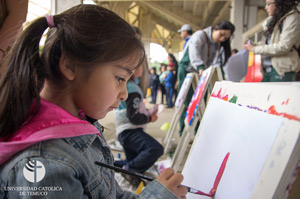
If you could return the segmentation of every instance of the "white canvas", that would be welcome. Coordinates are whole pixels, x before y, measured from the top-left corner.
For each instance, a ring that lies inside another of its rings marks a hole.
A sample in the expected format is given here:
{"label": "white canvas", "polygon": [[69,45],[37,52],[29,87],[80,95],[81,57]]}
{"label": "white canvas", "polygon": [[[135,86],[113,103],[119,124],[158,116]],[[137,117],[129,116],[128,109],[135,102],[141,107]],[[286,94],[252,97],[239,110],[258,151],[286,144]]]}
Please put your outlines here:
{"label": "white canvas", "polygon": [[[230,152],[229,159],[215,196],[215,199],[245,199],[250,198],[259,178],[260,174],[267,159],[272,146],[282,123],[282,118],[259,111],[254,110],[211,97],[204,116],[201,122],[199,133],[200,133],[194,143],[183,170],[184,179],[183,184],[200,190],[208,193],[213,186],[214,181],[225,155]],[[209,197],[190,194],[188,194],[187,199],[203,199]]]}
{"label": "white canvas", "polygon": [[185,78],[183,83],[177,96],[175,103],[175,107],[178,109],[180,109],[185,99],[185,97],[187,93],[189,88],[190,88],[189,86],[191,83],[192,79],[192,75],[187,75]]}

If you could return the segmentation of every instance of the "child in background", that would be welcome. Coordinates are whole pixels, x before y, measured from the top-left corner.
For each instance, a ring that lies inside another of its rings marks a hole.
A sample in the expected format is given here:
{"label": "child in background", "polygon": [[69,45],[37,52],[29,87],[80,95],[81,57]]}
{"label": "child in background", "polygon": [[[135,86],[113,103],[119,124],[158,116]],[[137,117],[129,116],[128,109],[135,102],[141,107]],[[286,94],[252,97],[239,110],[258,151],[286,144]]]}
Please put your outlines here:
{"label": "child in background", "polygon": [[169,63],[169,66],[168,64],[167,69],[168,73],[164,80],[165,84],[166,93],[167,101],[167,108],[171,108],[173,107],[173,103],[172,99],[173,95],[174,85],[175,78],[173,72],[174,68],[174,64],[173,63]]}
{"label": "child in background", "polygon": [[156,69],[157,68],[153,67],[150,69],[150,73],[149,78],[150,79],[149,86],[151,90],[151,97],[152,99],[150,103],[155,104],[156,104],[157,93],[159,86],[160,83],[158,75],[156,73]]}
{"label": "child in background", "polygon": [[[145,60],[145,53],[143,45],[136,37],[135,33],[130,25],[114,13],[97,5],[78,5],[58,15],[43,17],[36,20],[25,29],[14,44],[2,63],[0,85],[0,198],[20,198],[24,193],[26,198],[36,197],[47,194],[47,198],[63,199],[68,198],[176,198],[180,197],[185,198],[188,189],[180,185],[183,179],[182,175],[171,169],[165,170],[158,178],[147,185],[140,195],[121,190],[115,179],[114,171],[95,165],[95,161],[113,165],[113,157],[109,147],[102,134],[103,129],[96,119],[101,119],[110,111],[119,106],[120,101],[127,99],[126,83],[139,65]],[[39,43],[43,32],[49,27],[50,29],[43,50],[39,54]],[[15,189],[24,186],[25,190]]]}
{"label": "child in background", "polygon": [[[144,131],[144,129],[148,123],[157,121],[157,110],[150,114],[150,110],[147,110],[143,101],[143,95],[141,90],[139,86],[135,83],[135,79],[139,78],[142,74],[142,67],[139,67],[135,72],[132,77],[127,83],[128,97],[126,101],[121,102],[119,107],[114,112],[115,123],[117,136],[124,149],[126,157],[126,161],[115,161],[115,165],[139,173],[143,173],[151,167],[163,153],[164,150],[161,144],[159,143],[152,137]],[[139,179],[127,175],[123,175],[129,182],[136,186],[140,183]]]}
{"label": "child in background", "polygon": [[173,64],[174,65],[173,72],[174,78],[173,85],[173,89],[174,103],[175,103],[177,96],[177,90],[178,84],[177,80],[178,64],[177,60],[173,54],[171,52],[170,54],[169,52],[168,57],[169,64]]}
{"label": "child in background", "polygon": [[164,80],[168,73],[168,71],[166,69],[167,66],[165,64],[161,64],[160,71],[159,79],[160,83],[161,95],[161,104],[164,104],[164,97],[166,97],[165,83]]}

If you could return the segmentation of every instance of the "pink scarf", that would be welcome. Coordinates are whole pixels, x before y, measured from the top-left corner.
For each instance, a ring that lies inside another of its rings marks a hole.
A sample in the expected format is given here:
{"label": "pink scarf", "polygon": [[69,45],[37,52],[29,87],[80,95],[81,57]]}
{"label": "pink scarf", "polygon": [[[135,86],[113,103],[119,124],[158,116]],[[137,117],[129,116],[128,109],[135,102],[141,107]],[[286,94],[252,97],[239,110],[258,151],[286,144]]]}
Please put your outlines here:
{"label": "pink scarf", "polygon": [[73,116],[69,113],[60,107],[54,104],[43,99],[41,99],[41,104],[39,112],[35,116],[31,118],[13,135],[9,139],[4,141],[0,141],[0,165],[6,161],[12,156],[18,152],[38,142],[53,139],[61,138],[74,137],[82,135],[93,134],[100,134],[96,127],[86,121]]}

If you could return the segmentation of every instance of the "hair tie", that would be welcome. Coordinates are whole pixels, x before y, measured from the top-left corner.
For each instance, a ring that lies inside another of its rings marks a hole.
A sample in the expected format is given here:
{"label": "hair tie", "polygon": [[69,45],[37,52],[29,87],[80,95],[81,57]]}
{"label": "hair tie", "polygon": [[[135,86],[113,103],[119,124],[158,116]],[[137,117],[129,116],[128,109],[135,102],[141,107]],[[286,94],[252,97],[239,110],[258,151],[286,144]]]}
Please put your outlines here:
{"label": "hair tie", "polygon": [[45,17],[47,21],[49,29],[50,28],[54,28],[55,27],[54,20],[52,15],[46,15]]}

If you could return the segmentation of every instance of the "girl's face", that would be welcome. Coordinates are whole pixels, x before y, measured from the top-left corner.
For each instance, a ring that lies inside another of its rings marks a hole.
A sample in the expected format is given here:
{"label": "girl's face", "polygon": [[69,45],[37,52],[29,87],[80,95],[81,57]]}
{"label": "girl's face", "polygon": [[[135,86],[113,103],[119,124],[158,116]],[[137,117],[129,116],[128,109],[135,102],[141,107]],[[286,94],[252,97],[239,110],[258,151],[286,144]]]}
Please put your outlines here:
{"label": "girl's face", "polygon": [[137,56],[132,56],[132,57],[119,61],[95,68],[95,69],[87,80],[82,82],[82,84],[75,90],[74,94],[74,102],[79,109],[83,110],[84,113],[93,118],[98,119],[104,118],[108,112],[114,109],[118,108],[120,101],[126,100],[128,96],[126,84],[134,72],[134,68],[137,64]]}
{"label": "girl's face", "polygon": [[71,100],[68,102],[73,104],[70,111],[67,108],[70,108],[70,105],[67,105],[66,110],[75,116],[77,116],[79,110],[82,110],[84,113],[93,118],[98,119],[104,118],[108,112],[118,107],[120,102],[127,99],[128,95],[126,87],[126,84],[134,72],[136,67],[138,58],[136,53],[136,55],[122,60],[111,63],[105,64],[95,68],[90,74],[87,79],[82,78],[82,80],[77,84],[79,84],[71,93]]}
{"label": "girl's face", "polygon": [[139,66],[135,71],[133,75],[134,78],[138,78],[142,76],[143,70],[143,66]]}
{"label": "girl's face", "polygon": [[226,30],[224,29],[216,30],[217,29],[213,30],[212,37],[213,41],[216,43],[224,42],[225,41],[229,38],[230,38],[231,34],[231,30]]}
{"label": "girl's face", "polygon": [[269,16],[273,16],[275,13],[276,8],[275,1],[276,0],[267,0],[266,2],[265,9],[267,12]]}
{"label": "girl's face", "polygon": [[155,70],[154,69],[150,69],[150,73],[153,74],[155,74]]}

